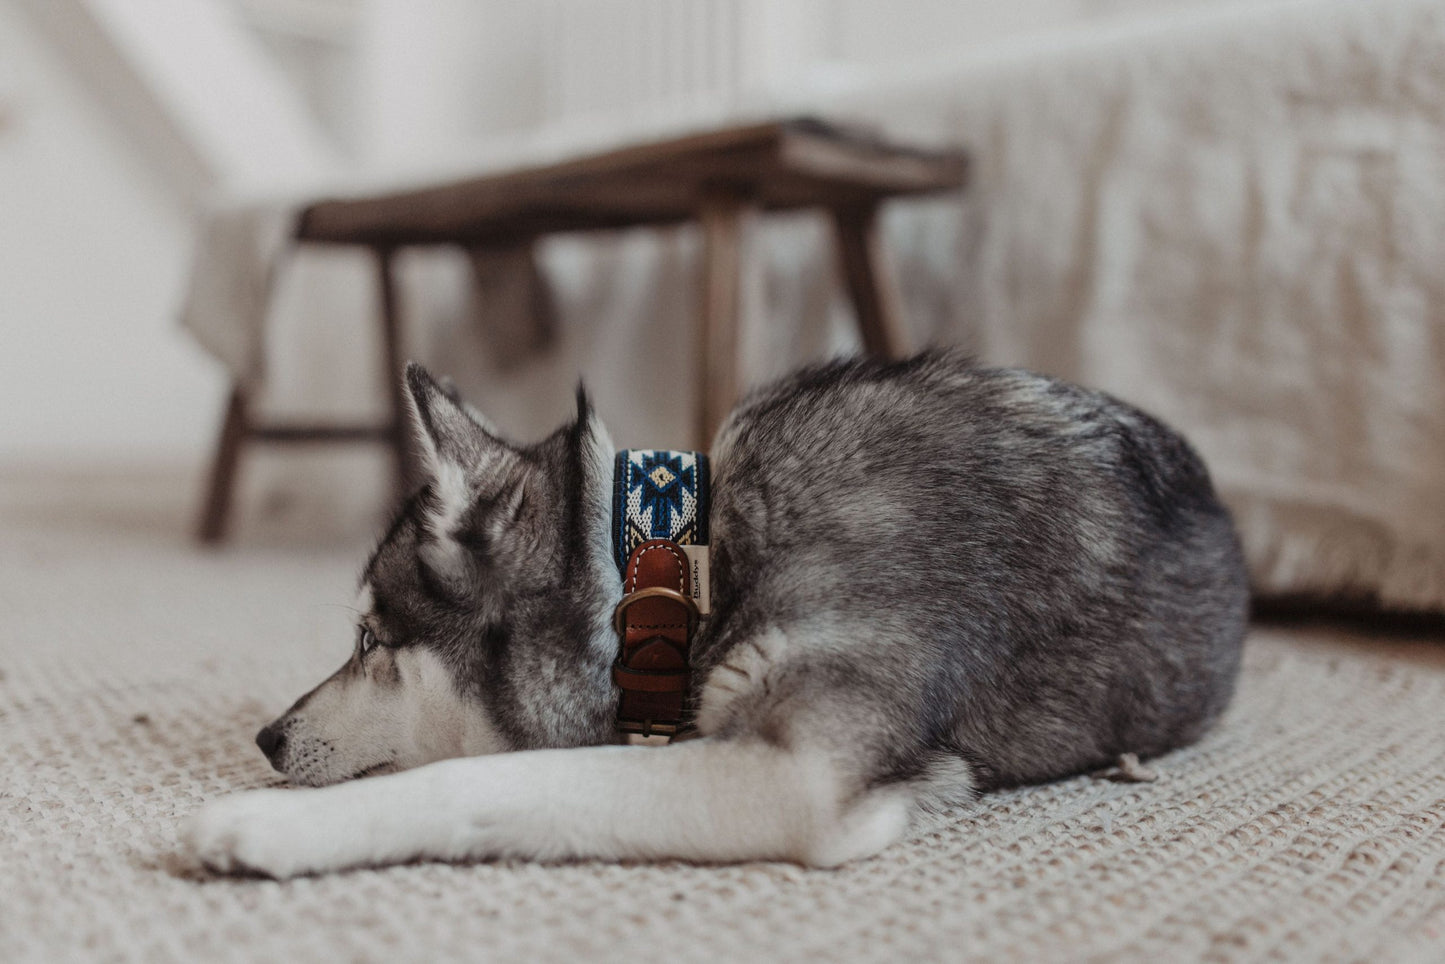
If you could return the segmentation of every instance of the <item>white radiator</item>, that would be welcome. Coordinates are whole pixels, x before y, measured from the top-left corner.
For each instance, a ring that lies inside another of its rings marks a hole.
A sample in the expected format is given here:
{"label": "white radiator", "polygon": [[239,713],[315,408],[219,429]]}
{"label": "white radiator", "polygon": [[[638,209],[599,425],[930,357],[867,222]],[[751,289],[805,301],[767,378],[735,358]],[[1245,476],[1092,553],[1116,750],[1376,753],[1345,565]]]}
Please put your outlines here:
{"label": "white radiator", "polygon": [[627,117],[640,114],[668,117],[735,108],[741,100],[745,80],[741,40],[745,0],[549,0],[542,47],[546,110],[551,121],[596,116]]}

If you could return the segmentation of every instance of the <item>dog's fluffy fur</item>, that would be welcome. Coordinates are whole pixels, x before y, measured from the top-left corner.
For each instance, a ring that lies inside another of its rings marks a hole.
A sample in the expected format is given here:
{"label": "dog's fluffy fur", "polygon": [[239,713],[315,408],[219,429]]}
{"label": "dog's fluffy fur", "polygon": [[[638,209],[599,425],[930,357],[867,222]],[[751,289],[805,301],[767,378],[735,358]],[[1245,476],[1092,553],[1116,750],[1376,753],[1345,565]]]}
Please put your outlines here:
{"label": "dog's fluffy fur", "polygon": [[[901,837],[913,813],[999,786],[1045,780],[1105,765],[1124,752],[1152,756],[1196,739],[1231,699],[1246,619],[1247,583],[1237,539],[1199,458],[1176,433],[1121,401],[1032,373],[978,368],[952,353],[931,353],[895,365],[855,359],[803,371],[753,395],[728,418],[713,449],[713,613],[693,645],[697,739],[662,748],[610,746],[616,695],[608,671],[617,646],[609,621],[621,587],[609,550],[612,443],[581,393],[576,421],[530,448],[512,445],[414,366],[406,375],[430,480],[400,514],[366,567],[358,642],[350,661],[265,730],[259,740],[277,768],[297,783],[337,787],[249,792],[209,804],[189,827],[190,846],[209,868],[283,876],[422,859],[535,858],[786,860],[826,866],[871,854]],[[341,782],[395,768],[409,772]]]}

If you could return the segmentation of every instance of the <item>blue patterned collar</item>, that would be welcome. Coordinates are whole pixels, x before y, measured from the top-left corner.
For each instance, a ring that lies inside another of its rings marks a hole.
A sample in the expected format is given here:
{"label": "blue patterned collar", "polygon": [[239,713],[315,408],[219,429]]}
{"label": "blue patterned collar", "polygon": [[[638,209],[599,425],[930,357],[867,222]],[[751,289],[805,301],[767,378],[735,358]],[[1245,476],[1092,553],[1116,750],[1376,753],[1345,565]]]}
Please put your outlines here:
{"label": "blue patterned collar", "polygon": [[667,539],[681,546],[706,546],[709,541],[710,480],[708,457],[699,452],[649,449],[627,449],[617,453],[614,474],[613,537],[614,556],[620,573],[624,570],[632,551],[643,542],[654,539]]}

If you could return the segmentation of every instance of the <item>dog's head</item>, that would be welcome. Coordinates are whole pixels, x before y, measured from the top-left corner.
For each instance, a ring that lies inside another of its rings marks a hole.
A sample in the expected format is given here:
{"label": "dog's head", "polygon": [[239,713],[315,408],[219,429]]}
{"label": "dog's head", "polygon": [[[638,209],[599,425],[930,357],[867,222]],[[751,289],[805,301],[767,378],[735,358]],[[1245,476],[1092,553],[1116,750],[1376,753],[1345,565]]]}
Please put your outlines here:
{"label": "dog's head", "polygon": [[347,663],[259,733],[256,741],[276,768],[298,784],[323,785],[366,774],[410,767],[448,757],[526,748],[603,743],[608,735],[612,691],[608,669],[614,645],[608,630],[609,602],[617,593],[607,541],[612,445],[580,389],[577,419],[534,446],[514,446],[413,364],[405,376],[427,481],[400,512],[364,569],[354,649]]}

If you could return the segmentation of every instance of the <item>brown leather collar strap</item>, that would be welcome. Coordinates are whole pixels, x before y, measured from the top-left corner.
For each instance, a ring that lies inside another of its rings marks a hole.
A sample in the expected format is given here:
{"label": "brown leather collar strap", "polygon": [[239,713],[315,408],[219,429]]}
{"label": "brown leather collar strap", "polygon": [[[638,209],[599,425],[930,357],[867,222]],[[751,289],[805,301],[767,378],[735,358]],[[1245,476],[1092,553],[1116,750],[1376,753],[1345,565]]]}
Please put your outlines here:
{"label": "brown leather collar strap", "polygon": [[686,555],[677,544],[661,538],[640,543],[628,558],[624,575],[624,597],[617,607],[616,620],[621,646],[611,675],[621,691],[617,727],[625,733],[673,736],[685,727],[690,683],[689,648],[698,621],[697,607],[691,600],[689,566]]}

